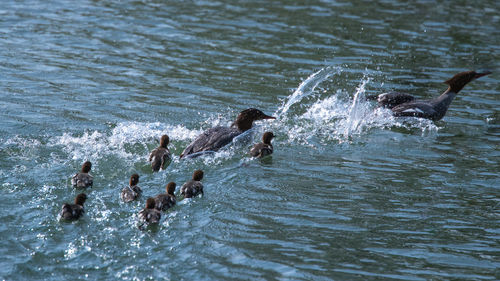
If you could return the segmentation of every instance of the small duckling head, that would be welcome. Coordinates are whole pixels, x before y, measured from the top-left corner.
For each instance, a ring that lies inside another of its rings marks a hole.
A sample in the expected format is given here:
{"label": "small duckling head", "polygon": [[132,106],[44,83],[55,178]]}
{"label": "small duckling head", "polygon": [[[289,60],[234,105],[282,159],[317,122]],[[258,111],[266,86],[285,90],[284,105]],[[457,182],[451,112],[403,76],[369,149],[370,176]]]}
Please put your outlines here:
{"label": "small duckling head", "polygon": [[167,148],[167,146],[169,143],[169,139],[168,135],[163,135],[160,140],[160,147]]}
{"label": "small duckling head", "polygon": [[139,180],[139,175],[137,174],[133,174],[130,178],[129,184],[131,185],[129,186],[134,186],[138,184]]}
{"label": "small duckling head", "polygon": [[155,200],[153,198],[149,197],[146,202],[146,208],[149,209],[154,209],[155,207]]}
{"label": "small duckling head", "polygon": [[92,165],[90,161],[87,161],[83,163],[81,170],[81,172],[86,173],[90,172]]}
{"label": "small duckling head", "polygon": [[192,179],[196,181],[201,181],[203,178],[204,174],[202,170],[198,170],[194,171]]}
{"label": "small duckling head", "polygon": [[82,193],[81,193],[77,195],[75,199],[75,204],[82,206],[83,206],[87,198],[86,194]]}
{"label": "small duckling head", "polygon": [[271,132],[265,132],[263,135],[262,140],[264,144],[266,144],[270,145],[271,144],[271,140],[276,136]]}
{"label": "small duckling head", "polygon": [[175,182],[169,182],[166,187],[166,190],[167,194],[173,195],[175,191],[176,186]]}

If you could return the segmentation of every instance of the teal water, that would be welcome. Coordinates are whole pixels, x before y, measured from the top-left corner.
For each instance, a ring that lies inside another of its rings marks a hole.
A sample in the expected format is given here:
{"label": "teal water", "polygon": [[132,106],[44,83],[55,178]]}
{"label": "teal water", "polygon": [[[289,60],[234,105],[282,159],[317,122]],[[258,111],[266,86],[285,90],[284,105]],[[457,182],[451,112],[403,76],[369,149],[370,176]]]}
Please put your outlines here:
{"label": "teal water", "polygon": [[[52,1],[3,1],[0,7],[0,251],[0,279],[11,280],[297,280],[500,280],[500,91],[498,62],[500,58],[500,1],[186,1]],[[237,144],[212,156],[182,162],[177,156],[203,129],[231,123],[239,111],[253,106],[277,117],[274,121],[258,122],[250,137],[256,143],[264,131],[271,130],[276,134],[273,157],[257,160],[246,157],[250,144]],[[473,69],[490,69],[495,73],[468,84],[453,102],[443,121],[396,119],[363,98],[366,94],[403,90],[425,99],[445,91],[444,81],[458,72]],[[197,169],[204,169],[205,196],[183,201],[163,214],[159,228],[138,231],[135,214],[143,207],[147,197],[162,193],[167,182],[175,181],[179,187]],[[64,223],[56,218],[62,204],[73,200],[78,192],[70,188],[70,178],[87,159],[93,162],[94,187],[87,192],[86,215],[78,222]],[[174,158],[168,169],[153,175],[146,159],[164,132],[170,136]],[[138,202],[123,204],[118,196],[132,173],[139,173],[144,196]]]}

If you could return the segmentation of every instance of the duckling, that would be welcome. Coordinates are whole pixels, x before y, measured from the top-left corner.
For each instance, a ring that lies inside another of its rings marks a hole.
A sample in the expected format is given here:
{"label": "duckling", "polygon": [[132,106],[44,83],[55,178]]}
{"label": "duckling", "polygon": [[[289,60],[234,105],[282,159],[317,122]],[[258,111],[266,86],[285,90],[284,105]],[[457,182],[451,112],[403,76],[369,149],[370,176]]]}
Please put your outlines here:
{"label": "duckling", "polygon": [[271,140],[275,137],[273,133],[271,132],[265,132],[262,138],[262,142],[260,143],[255,144],[249,153],[252,157],[256,157],[260,158],[269,155],[273,153],[273,145],[271,144]]}
{"label": "duckling", "polygon": [[202,170],[196,170],[193,174],[193,175],[192,179],[184,184],[181,188],[181,194],[184,195],[184,198],[189,198],[194,197],[201,193],[202,195],[203,193],[203,185],[201,182],[202,179],[204,174]]}
{"label": "duckling", "polygon": [[160,140],[160,146],[152,151],[149,158],[153,172],[157,172],[161,169],[165,169],[168,164],[171,157],[170,152],[167,146],[169,143],[169,139],[168,135],[163,135]]}
{"label": "duckling", "polygon": [[82,193],[81,193],[77,195],[73,204],[66,203],[62,206],[60,214],[61,219],[68,220],[76,220],[80,218],[83,214],[84,213],[84,209],[83,205],[87,198],[86,194]]}
{"label": "duckling", "polygon": [[158,224],[161,218],[161,212],[156,209],[155,208],[155,201],[153,198],[149,197],[146,202],[146,207],[142,210],[138,214],[141,221],[141,226],[144,224]]}
{"label": "duckling", "polygon": [[141,188],[137,185],[139,181],[139,176],[138,174],[134,174],[130,177],[129,186],[123,188],[121,193],[121,197],[124,202],[130,202],[134,200],[135,200],[141,196],[142,192]]}
{"label": "duckling", "polygon": [[76,188],[83,188],[92,187],[93,183],[93,177],[89,174],[92,165],[90,161],[87,161],[83,163],[83,164],[80,172],[76,174],[72,177],[72,186]]}
{"label": "duckling", "polygon": [[167,184],[166,189],[166,193],[157,195],[154,199],[155,199],[155,207],[157,210],[164,211],[172,207],[176,204],[176,195],[175,197],[174,193],[176,186],[177,185],[173,182],[171,182]]}

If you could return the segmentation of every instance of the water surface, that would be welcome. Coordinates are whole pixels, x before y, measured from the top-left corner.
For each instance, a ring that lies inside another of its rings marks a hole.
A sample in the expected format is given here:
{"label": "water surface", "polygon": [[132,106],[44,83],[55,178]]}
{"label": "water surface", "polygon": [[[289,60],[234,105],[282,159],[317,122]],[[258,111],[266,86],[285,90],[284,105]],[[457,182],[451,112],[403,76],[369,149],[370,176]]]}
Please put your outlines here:
{"label": "water surface", "polygon": [[[0,8],[0,183],[1,187],[0,278],[7,280],[119,279],[124,280],[342,280],[393,279],[416,280],[500,280],[500,175],[500,92],[498,66],[500,55],[500,5],[498,1],[312,1],[43,1],[7,1]],[[240,111],[253,106],[277,117],[275,121],[258,122],[249,137],[256,143],[267,129],[275,132],[275,154],[259,161],[245,155],[251,144],[238,143],[212,156],[181,162],[177,156],[203,130],[216,125],[229,125]],[[365,100],[365,95],[391,91],[404,91],[426,99],[445,91],[444,81],[456,73],[473,69],[491,69],[495,73],[468,84],[453,102],[445,118],[437,122],[392,118],[389,112]],[[205,197],[182,201],[164,214],[159,227],[145,231],[137,230],[135,214],[144,206],[146,198],[162,192],[169,181],[182,185],[196,168],[205,170]],[[63,203],[72,201],[78,192],[70,187],[70,178],[87,159],[93,162],[94,188],[87,191],[86,215],[75,223],[62,223],[56,217]],[[174,158],[168,169],[153,175],[146,159],[160,136],[168,133]],[[139,173],[144,196],[137,202],[125,205],[118,196],[132,173]]]}

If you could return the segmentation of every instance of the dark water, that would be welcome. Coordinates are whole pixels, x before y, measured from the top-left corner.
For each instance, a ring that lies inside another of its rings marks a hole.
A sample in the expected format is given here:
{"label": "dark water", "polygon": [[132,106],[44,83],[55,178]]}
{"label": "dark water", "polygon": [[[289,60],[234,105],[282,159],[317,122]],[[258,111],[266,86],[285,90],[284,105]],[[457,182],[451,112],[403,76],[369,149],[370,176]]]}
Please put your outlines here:
{"label": "dark water", "polygon": [[[500,94],[498,63],[500,56],[500,1],[247,1],[4,1],[0,7],[0,202],[0,278],[7,280],[63,280],[67,279],[152,280],[364,280],[368,279],[441,280],[500,280]],[[271,122],[259,122],[250,136],[255,143],[266,129],[275,132],[275,154],[261,161],[246,157],[249,144],[236,144],[214,156],[179,162],[178,155],[202,130],[218,124],[228,125],[242,109],[256,107],[279,118]],[[438,122],[395,119],[363,98],[366,94],[404,90],[426,99],[445,91],[444,81],[459,71],[487,68],[495,72],[466,86],[452,104],[445,118]],[[182,201],[163,215],[160,227],[143,231],[137,230],[135,214],[143,207],[146,198],[162,192],[167,182],[174,181],[180,186],[198,168],[205,170],[205,197]],[[62,203],[72,201],[78,192],[70,188],[70,179],[85,160],[93,161],[94,188],[88,191],[85,218],[73,223],[59,223],[57,216]],[[146,158],[164,132],[170,136],[174,159],[166,170],[152,175]],[[119,200],[119,191],[137,171],[144,194],[140,201],[126,205]]]}

